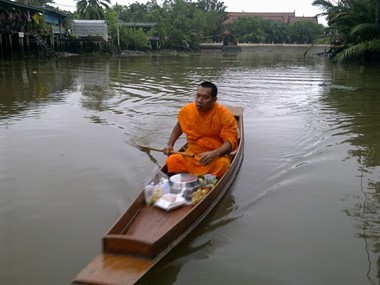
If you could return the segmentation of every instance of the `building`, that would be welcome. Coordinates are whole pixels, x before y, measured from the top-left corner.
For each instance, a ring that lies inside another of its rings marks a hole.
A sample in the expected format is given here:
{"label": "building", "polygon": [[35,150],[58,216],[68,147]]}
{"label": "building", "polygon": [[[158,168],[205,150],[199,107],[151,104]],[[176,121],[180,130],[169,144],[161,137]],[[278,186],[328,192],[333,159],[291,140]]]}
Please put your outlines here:
{"label": "building", "polygon": [[297,22],[304,21],[310,21],[318,24],[318,20],[317,16],[311,17],[303,17],[305,16],[300,17],[296,16],[294,12],[274,13],[276,12],[228,12],[227,15],[227,19],[223,22],[223,26],[231,23],[239,18],[244,17],[250,17],[254,16],[262,18],[264,20],[277,21],[288,24],[293,24]]}
{"label": "building", "polygon": [[15,2],[8,0],[0,0],[0,58],[6,58],[30,56],[30,55],[44,53],[49,56],[56,56],[56,49],[61,48],[61,40],[66,30],[66,21],[69,16],[69,14],[58,11],[50,7],[38,7]]}

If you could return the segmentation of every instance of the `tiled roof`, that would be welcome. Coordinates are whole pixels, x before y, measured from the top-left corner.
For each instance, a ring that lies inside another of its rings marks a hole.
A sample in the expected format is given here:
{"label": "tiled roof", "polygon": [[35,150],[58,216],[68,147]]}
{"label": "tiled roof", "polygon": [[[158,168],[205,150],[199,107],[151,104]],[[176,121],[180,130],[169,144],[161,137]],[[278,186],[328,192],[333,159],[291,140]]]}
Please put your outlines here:
{"label": "tiled roof", "polygon": [[239,18],[243,17],[256,16],[261,18],[265,20],[279,21],[285,23],[293,23],[306,20],[311,21],[318,23],[317,18],[318,17],[297,17],[294,12],[227,12],[227,18],[223,23],[223,24],[227,24],[231,23]]}

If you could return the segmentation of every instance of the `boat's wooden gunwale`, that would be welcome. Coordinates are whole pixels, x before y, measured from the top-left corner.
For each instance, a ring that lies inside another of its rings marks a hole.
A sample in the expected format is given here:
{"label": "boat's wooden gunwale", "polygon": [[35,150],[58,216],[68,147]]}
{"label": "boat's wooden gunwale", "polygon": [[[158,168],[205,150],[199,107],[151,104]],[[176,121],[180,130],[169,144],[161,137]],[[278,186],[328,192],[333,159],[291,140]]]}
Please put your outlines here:
{"label": "boat's wooden gunwale", "polygon": [[[233,111],[238,122],[239,126],[240,139],[238,147],[231,162],[230,168],[205,198],[196,205],[192,206],[184,206],[169,212],[153,207],[148,208],[145,204],[143,192],[139,193],[136,199],[129,208],[115,223],[105,235],[103,238],[103,253],[94,258],[74,279],[74,283],[85,284],[128,285],[134,284],[143,276],[171,250],[187,236],[212,210],[215,206],[226,193],[231,185],[240,168],[243,158],[244,137],[243,130],[243,110],[234,108]],[[144,214],[156,215],[157,220],[165,215],[164,220],[168,218],[169,227],[161,232],[159,230],[150,232],[144,237],[138,224],[136,229],[136,219],[142,219],[144,222]]]}

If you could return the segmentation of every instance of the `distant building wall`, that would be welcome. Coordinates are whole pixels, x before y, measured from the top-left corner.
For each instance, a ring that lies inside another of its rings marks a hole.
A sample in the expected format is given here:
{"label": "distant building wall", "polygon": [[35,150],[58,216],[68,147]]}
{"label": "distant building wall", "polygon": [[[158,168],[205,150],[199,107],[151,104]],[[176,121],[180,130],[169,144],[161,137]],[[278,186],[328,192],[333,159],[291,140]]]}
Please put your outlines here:
{"label": "distant building wall", "polygon": [[238,19],[238,18],[245,17],[254,16],[262,18],[264,20],[278,21],[283,23],[292,24],[302,21],[311,21],[318,24],[318,20],[316,16],[314,17],[299,17],[295,16],[295,12],[274,13],[266,12],[228,12],[227,14],[227,18],[223,23],[223,25],[229,24]]}

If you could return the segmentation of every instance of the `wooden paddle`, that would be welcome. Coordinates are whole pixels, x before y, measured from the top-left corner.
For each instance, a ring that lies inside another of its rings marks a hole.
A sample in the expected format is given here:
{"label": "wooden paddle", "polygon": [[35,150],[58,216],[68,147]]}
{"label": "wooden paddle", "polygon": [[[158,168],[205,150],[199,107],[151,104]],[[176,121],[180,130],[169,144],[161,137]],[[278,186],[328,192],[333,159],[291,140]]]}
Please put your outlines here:
{"label": "wooden paddle", "polygon": [[[162,152],[162,153],[164,152],[163,149],[160,149],[148,146],[143,146],[139,145],[140,148],[149,150],[153,151]],[[195,155],[193,154],[184,152],[170,151],[169,155],[170,154],[180,154],[184,156],[193,157],[194,159]]]}

